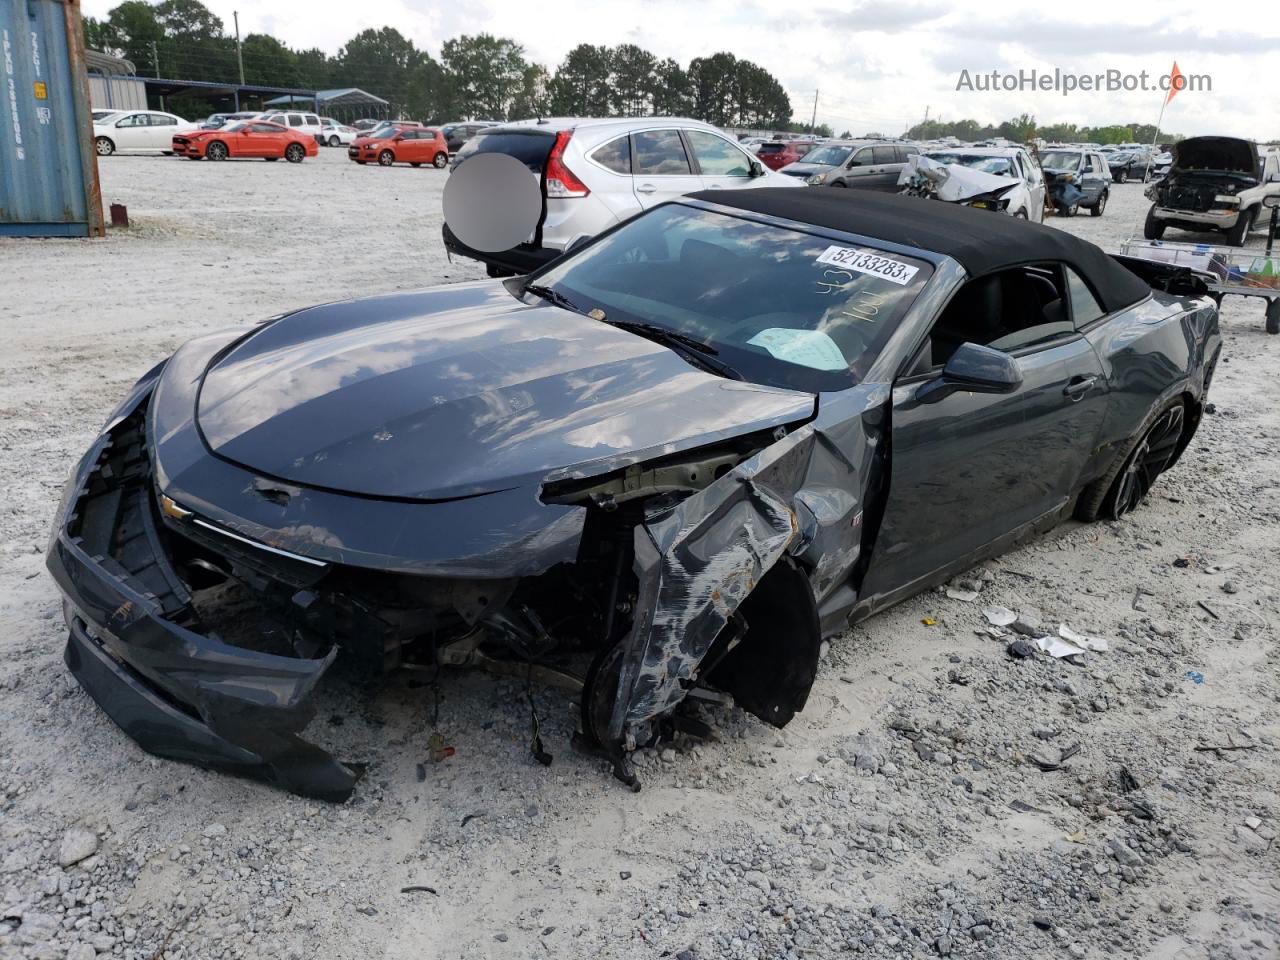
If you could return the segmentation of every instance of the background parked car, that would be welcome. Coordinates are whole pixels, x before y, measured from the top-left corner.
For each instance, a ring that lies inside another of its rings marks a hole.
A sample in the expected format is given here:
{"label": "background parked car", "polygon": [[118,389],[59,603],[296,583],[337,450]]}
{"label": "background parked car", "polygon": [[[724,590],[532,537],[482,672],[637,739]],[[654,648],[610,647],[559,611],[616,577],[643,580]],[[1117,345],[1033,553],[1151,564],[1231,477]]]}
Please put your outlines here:
{"label": "background parked car", "polygon": [[1041,152],[1040,165],[1043,172],[1049,199],[1060,215],[1073,217],[1081,206],[1088,209],[1092,216],[1102,216],[1107,203],[1111,181],[1110,169],[1100,152],[1083,148],[1055,148]]}
{"label": "background parked car", "polygon": [[440,129],[414,126],[387,129],[382,136],[360,137],[353,142],[348,151],[348,158],[362,164],[373,163],[383,166],[391,166],[397,163],[407,163],[418,168],[427,162],[442,170],[449,162],[447,143]]}
{"label": "background parked car", "polygon": [[470,139],[485,128],[498,125],[497,121],[468,121],[466,122],[456,122],[445,124],[440,128],[447,141],[450,155],[455,153]]}
{"label": "background parked car", "polygon": [[198,125],[173,114],[160,111],[136,111],[113,114],[93,123],[93,132],[96,152],[101,158],[119,152],[153,151],[167,153],[172,151],[172,139],[175,134],[187,132],[197,129]]}
{"label": "background parked car", "polygon": [[95,124],[124,111],[113,109],[95,109],[91,111],[92,122]]}
{"label": "background parked car", "polygon": [[800,178],[810,185],[870,189],[892,192],[898,191],[898,180],[910,156],[919,152],[917,147],[911,144],[861,140],[830,140],[813,148],[797,161],[784,166],[778,171],[789,176]]}
{"label": "background parked car", "polygon": [[318,155],[318,146],[314,137],[306,133],[262,120],[236,121],[219,129],[203,130],[177,135],[172,139],[172,149],[176,154],[194,159],[224,160],[230,158],[254,158],[272,161],[283,158],[292,163],[300,163],[305,157]]}
{"label": "background parked car", "polygon": [[802,186],[800,181],[774,173],[715,126],[689,118],[553,119],[488,127],[467,142],[454,158],[455,170],[478,153],[503,153],[517,158],[539,181],[545,214],[528,241],[501,253],[478,252],[459,241],[446,222],[442,230],[448,250],[486,263],[491,276],[525,273],[558,257],[565,251],[634,214],[675,197],[705,189],[774,186]]}
{"label": "background parked car", "polygon": [[290,111],[266,113],[259,115],[259,119],[284,126],[312,137],[319,143],[323,130],[323,124],[317,114]]}
{"label": "background parked car", "polygon": [[1143,179],[1152,164],[1153,155],[1149,147],[1136,147],[1138,148],[1119,149],[1109,152],[1104,155],[1114,182],[1119,184],[1131,179]]}
{"label": "background parked car", "polygon": [[234,113],[216,113],[211,115],[199,124],[201,129],[218,129],[232,123],[252,119],[258,116],[258,112],[250,111],[243,111]]}
{"label": "background parked car", "polygon": [[360,132],[355,127],[334,123],[327,123],[322,127],[321,144],[331,147],[349,146],[360,136]]}
{"label": "background parked car", "polygon": [[815,142],[810,139],[803,140],[769,141],[761,144],[754,153],[764,165],[770,169],[776,171],[789,164],[798,161],[814,147]]}

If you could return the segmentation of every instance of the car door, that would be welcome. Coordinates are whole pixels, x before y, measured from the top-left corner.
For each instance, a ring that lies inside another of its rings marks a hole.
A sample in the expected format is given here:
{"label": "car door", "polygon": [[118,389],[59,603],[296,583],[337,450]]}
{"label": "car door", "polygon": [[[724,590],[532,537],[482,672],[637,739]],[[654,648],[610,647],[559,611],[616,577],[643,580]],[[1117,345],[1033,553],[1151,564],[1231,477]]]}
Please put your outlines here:
{"label": "car door", "polygon": [[758,182],[764,182],[767,178],[752,177],[753,158],[738,147],[724,138],[706,131],[686,129],[684,133],[686,144],[697,165],[702,187],[707,189],[740,188],[753,186]]}
{"label": "car door", "polygon": [[178,129],[178,119],[165,113],[148,113],[147,137],[149,146],[154,149],[167,151],[172,149],[172,137]]}
{"label": "car door", "polygon": [[862,187],[866,185],[868,178],[873,177],[873,147],[865,146],[854,151],[845,164],[845,169],[839,179],[840,182],[849,187]]}
{"label": "car door", "polygon": [[694,172],[679,130],[674,127],[632,132],[631,139],[633,170],[633,189],[640,206],[648,208],[673,198],[702,190],[702,178]]}
{"label": "car door", "polygon": [[1081,203],[1086,206],[1092,206],[1096,204],[1109,180],[1109,168],[1100,155],[1095,153],[1086,153],[1082,163],[1083,176],[1082,191],[1087,195]]}
{"label": "car door", "polygon": [[1028,218],[1035,222],[1043,222],[1045,190],[1044,179],[1039,167],[1025,151],[1020,150],[1016,155],[1019,167],[1028,192]]}
{"label": "car door", "polygon": [[[1107,405],[1105,375],[1092,345],[1073,325],[1061,265],[1036,265],[972,280],[959,290],[939,316],[914,363],[903,364],[908,373],[894,383],[891,419],[891,474],[885,510],[861,595],[877,608],[909,594],[942,575],[949,575],[990,548],[1006,546],[1013,533],[1025,531],[1038,519],[1052,520],[1070,501],[1102,427]],[[938,378],[957,341],[986,342],[1015,358],[1023,380],[1010,394],[991,394],[960,390],[932,403],[919,402],[920,387]],[[1058,287],[1050,300],[1039,290],[1049,281]],[[1013,297],[1010,282],[1016,275],[1023,294]],[[1026,323],[1020,330],[1008,331],[1009,324]],[[990,324],[993,311],[1001,318]]]}
{"label": "car door", "polygon": [[135,150],[150,149],[152,145],[149,117],[147,113],[126,114],[115,121],[113,131],[113,140],[117,150]]}
{"label": "car door", "polygon": [[601,171],[593,175],[590,182],[593,195],[605,205],[613,216],[619,221],[639,212],[642,208],[634,186],[630,135],[622,134],[594,148],[587,153],[587,160]]}

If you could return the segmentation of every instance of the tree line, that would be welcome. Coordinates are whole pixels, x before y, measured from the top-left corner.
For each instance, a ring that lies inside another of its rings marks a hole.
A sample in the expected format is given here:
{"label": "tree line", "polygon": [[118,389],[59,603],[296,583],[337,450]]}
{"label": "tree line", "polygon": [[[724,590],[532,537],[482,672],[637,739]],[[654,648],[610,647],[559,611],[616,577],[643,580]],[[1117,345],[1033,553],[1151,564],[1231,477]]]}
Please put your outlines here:
{"label": "tree line", "polygon": [[[686,67],[629,43],[613,47],[582,44],[572,49],[553,73],[530,59],[517,41],[487,34],[464,35],[444,41],[438,59],[390,26],[359,32],[333,56],[317,48],[296,50],[267,33],[248,33],[240,42],[245,84],[310,90],[357,87],[390,101],[392,114],[429,122],[463,118],[504,120],[546,115],[591,116],[685,115],[718,125],[791,129],[791,101],[782,85],[764,68],[726,52],[695,58]],[[198,0],[124,0],[104,19],[84,18],[86,45],[132,60],[140,75],[234,84],[241,76],[235,41],[223,22]],[[197,113],[213,107],[196,96],[188,106],[171,97],[168,105],[177,112]]]}
{"label": "tree line", "polygon": [[[997,137],[1024,144],[1037,137],[1052,142],[1090,142],[1102,145],[1126,143],[1150,144],[1157,135],[1156,126],[1149,124],[1132,123],[1093,127],[1064,123],[1039,125],[1034,116],[1023,114],[997,124],[981,124],[978,120],[966,119],[954,121],[928,120],[911,127],[906,134],[909,139],[932,140],[953,136],[962,141],[978,141]],[[1182,139],[1181,135],[1163,131],[1159,134],[1161,142],[1170,143]]]}

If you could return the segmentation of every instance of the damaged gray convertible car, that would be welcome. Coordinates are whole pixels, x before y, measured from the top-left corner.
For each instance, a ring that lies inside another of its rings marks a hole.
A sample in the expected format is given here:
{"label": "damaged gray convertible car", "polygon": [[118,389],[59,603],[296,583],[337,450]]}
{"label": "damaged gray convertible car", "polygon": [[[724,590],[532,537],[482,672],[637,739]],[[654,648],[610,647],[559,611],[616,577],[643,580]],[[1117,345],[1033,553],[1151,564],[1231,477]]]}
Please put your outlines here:
{"label": "damaged gray convertible car", "polygon": [[581,739],[635,786],[629,752],[677,729],[698,730],[697,703],[733,703],[779,727],[805,706],[824,637],[1067,517],[1118,517],[1133,509],[1186,448],[1198,424],[1221,342],[1216,309],[1198,278],[1174,266],[1116,259],[1058,230],[956,207],[864,192],[764,190],[706,192],[652,208],[529,277],[469,283],[320,306],[190,341],[136,384],[72,474],[56,519],[47,563],[65,597],[68,667],[111,718],[151,753],[259,777],[301,794],[339,801],[350,795],[361,770],[303,739],[313,692],[336,658],[369,668],[472,666],[564,689],[581,705]]}

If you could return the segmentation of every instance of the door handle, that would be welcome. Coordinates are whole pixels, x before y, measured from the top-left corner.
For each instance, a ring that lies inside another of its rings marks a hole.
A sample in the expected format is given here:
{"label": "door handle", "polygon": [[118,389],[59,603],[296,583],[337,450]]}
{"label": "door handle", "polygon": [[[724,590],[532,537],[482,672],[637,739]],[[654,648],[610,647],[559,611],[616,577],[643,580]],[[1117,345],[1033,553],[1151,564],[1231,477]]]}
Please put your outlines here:
{"label": "door handle", "polygon": [[636,192],[646,194],[650,194],[655,193],[657,189],[654,185],[649,184],[645,184],[640,186],[636,187]]}
{"label": "door handle", "polygon": [[1082,398],[1088,391],[1092,389],[1097,380],[1097,376],[1078,376],[1073,378],[1064,389],[1062,394],[1075,400]]}

